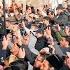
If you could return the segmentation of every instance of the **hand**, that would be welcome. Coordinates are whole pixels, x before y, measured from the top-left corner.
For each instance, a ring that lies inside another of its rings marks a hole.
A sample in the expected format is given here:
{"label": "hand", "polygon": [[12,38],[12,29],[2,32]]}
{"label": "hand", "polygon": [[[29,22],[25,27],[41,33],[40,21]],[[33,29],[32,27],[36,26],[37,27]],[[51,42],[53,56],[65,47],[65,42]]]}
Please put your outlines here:
{"label": "hand", "polygon": [[62,30],[60,29],[62,28],[58,25],[60,24],[57,24],[58,31]]}
{"label": "hand", "polygon": [[47,47],[45,48],[43,48],[40,52],[40,53],[44,53],[49,54],[49,48]]}
{"label": "hand", "polygon": [[47,27],[45,33],[46,31],[45,35],[46,33],[46,37],[51,37],[52,36],[51,33],[51,28],[49,27]]}
{"label": "hand", "polygon": [[25,27],[25,23],[23,22],[22,21],[22,26]]}
{"label": "hand", "polygon": [[69,35],[69,30],[70,30],[68,26],[66,26],[64,32],[65,30],[66,35],[70,36]]}
{"label": "hand", "polygon": [[3,47],[2,49],[7,49],[8,43],[9,43],[8,38],[7,40],[5,36],[4,35],[2,43]]}
{"label": "hand", "polygon": [[20,47],[18,55],[19,58],[24,58],[25,56],[25,49],[23,48],[22,50]]}

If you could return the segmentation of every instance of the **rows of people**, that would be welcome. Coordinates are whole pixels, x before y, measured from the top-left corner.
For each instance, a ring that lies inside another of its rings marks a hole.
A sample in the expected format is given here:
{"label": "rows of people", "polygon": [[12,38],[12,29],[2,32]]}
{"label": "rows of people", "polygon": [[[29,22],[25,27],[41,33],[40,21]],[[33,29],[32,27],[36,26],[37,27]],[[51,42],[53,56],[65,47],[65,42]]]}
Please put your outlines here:
{"label": "rows of people", "polygon": [[[32,70],[69,70],[70,68],[70,6],[69,4],[67,8],[65,8],[61,5],[63,4],[59,4],[57,8],[56,9],[57,14],[54,13],[56,12],[52,9],[50,9],[46,4],[43,8],[43,9],[40,8],[36,9],[35,10],[33,6],[30,6],[26,5],[26,9],[25,14],[23,13],[22,8],[16,8],[13,4],[10,9],[6,9],[6,30],[5,28],[6,34],[4,32],[0,25],[0,32],[1,33],[0,40],[1,45],[0,46],[0,70]],[[4,10],[0,8],[0,22],[2,26],[3,22],[2,20],[4,16],[2,12]],[[29,69],[29,65],[32,65],[31,69],[30,67]]]}

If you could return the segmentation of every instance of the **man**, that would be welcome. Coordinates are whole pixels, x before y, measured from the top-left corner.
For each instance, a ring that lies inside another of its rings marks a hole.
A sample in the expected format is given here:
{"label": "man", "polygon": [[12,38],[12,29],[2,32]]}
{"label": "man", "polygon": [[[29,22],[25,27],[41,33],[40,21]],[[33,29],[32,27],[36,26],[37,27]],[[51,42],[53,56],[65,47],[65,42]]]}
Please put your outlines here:
{"label": "man", "polygon": [[39,31],[38,29],[36,33],[37,39],[37,43],[36,41],[35,47],[39,52],[42,48],[47,47],[47,40],[45,36],[43,36],[43,33],[41,29],[39,29]]}
{"label": "man", "polygon": [[55,17],[55,21],[60,24],[66,24],[68,21],[68,16],[64,11],[64,6],[63,8],[62,4],[59,4],[57,8],[57,16]]}
{"label": "man", "polygon": [[38,55],[36,59],[35,60],[34,66],[33,70],[49,70],[50,68],[48,60],[47,62],[45,55],[46,57],[46,53],[44,52],[43,54],[42,50]]}
{"label": "man", "polygon": [[67,8],[68,20],[68,24],[70,24],[70,3],[68,6],[67,4]]}
{"label": "man", "polygon": [[62,37],[62,39],[60,41],[60,46],[62,47],[60,47],[63,53],[66,55],[67,52],[70,52],[70,41],[68,37],[66,38]]}

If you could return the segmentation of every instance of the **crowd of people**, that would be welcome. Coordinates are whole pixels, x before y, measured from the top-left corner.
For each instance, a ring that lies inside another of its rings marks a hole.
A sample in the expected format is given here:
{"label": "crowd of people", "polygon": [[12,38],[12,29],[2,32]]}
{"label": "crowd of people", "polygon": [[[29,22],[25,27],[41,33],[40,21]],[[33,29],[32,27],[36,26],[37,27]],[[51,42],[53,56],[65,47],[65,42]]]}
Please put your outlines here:
{"label": "crowd of people", "polygon": [[[5,34],[2,28],[4,14],[3,16],[3,9],[0,5],[0,70],[70,70],[70,5],[67,5],[67,8],[63,7],[62,3],[61,5],[60,3],[56,9],[56,13],[55,15],[55,10],[50,8],[49,7],[48,5],[44,5],[42,9],[41,8],[37,8],[37,9],[30,5],[31,6],[26,5],[26,10],[24,14],[23,9],[23,5],[21,4],[20,6],[13,1],[10,7],[5,9],[5,14],[6,20],[5,24],[6,24]],[[30,64],[31,66],[29,69]]]}

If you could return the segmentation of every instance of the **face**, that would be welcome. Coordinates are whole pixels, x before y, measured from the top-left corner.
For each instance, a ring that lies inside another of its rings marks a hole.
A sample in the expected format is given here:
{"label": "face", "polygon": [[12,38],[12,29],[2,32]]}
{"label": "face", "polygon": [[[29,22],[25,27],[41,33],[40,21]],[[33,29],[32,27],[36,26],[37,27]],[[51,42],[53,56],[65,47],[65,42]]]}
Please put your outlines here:
{"label": "face", "polygon": [[44,25],[45,23],[48,27],[49,23],[49,20],[43,19]]}
{"label": "face", "polygon": [[48,17],[53,18],[54,18],[54,13],[51,14],[51,12],[49,12]]}
{"label": "face", "polygon": [[30,6],[27,10],[28,15],[29,14],[32,13],[31,8]]}
{"label": "face", "polygon": [[66,32],[64,33],[69,33],[70,29],[67,25],[64,30]]}
{"label": "face", "polygon": [[35,62],[34,66],[38,68],[41,67],[42,63],[42,61],[43,57],[42,57],[39,55],[38,55],[35,61]]}
{"label": "face", "polygon": [[67,44],[67,42],[64,37],[60,42],[60,45],[61,47],[65,47]]}
{"label": "face", "polygon": [[9,33],[7,36],[7,40],[10,41],[11,41],[12,37],[13,36]]}
{"label": "face", "polygon": [[61,9],[58,9],[57,12],[58,16],[62,11]]}

